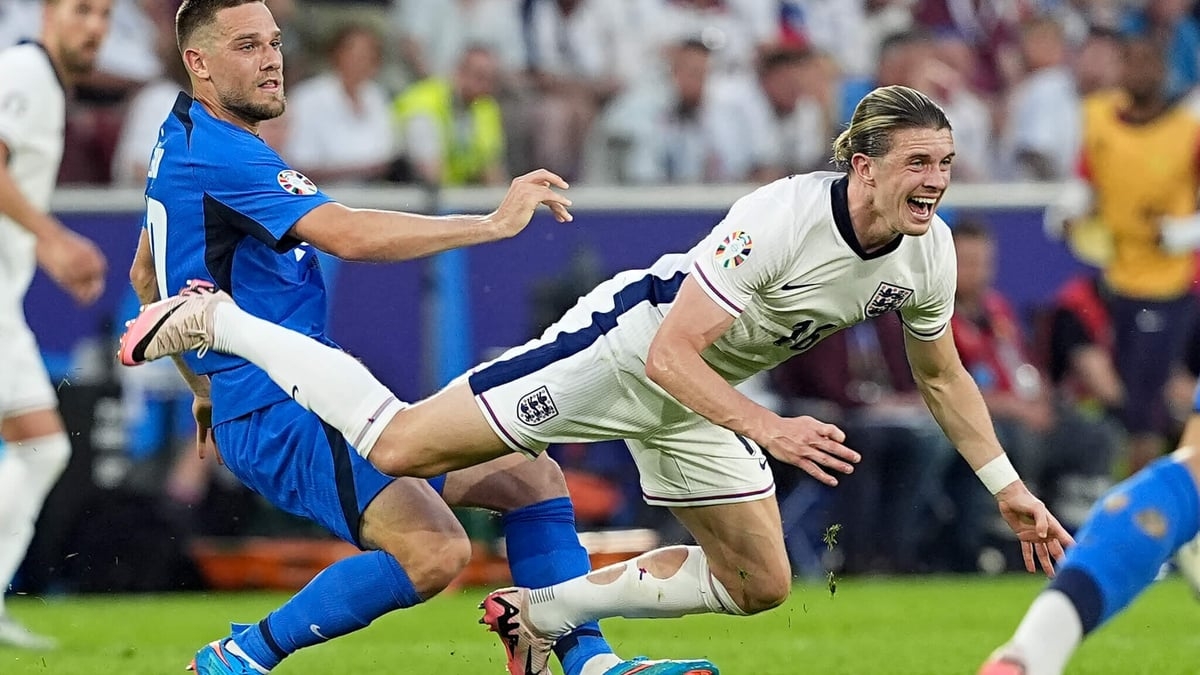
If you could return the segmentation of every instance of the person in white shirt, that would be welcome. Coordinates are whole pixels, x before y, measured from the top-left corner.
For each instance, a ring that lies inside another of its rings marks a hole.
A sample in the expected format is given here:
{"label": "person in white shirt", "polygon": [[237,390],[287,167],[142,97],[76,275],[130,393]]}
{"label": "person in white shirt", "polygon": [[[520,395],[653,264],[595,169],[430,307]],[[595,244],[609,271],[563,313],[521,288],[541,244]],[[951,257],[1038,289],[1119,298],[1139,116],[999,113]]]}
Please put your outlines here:
{"label": "person in white shirt", "polygon": [[391,475],[430,476],[518,451],[534,458],[551,443],[626,439],[639,469],[644,499],[669,508],[693,534],[699,546],[669,546],[548,588],[503,588],[484,599],[484,622],[502,637],[511,673],[545,673],[554,639],[586,621],[607,617],[676,617],[694,613],[754,614],[780,605],[790,592],[792,581],[767,453],[832,486],[860,460],[839,428],[809,417],[785,418],[755,403],[734,386],[812,346],[833,332],[895,310],[905,326],[908,357],[920,391],[939,424],[997,500],[1000,512],[1021,542],[1027,570],[1050,573],[1072,538],[1020,479],[998,442],[980,392],[958,358],[950,328],[956,273],[951,231],[935,213],[949,183],[955,143],[945,113],[921,92],[895,85],[874,90],[858,104],[848,129],[834,142],[834,156],[845,173],[821,172],[780,179],[738,200],[709,236],[687,253],[665,255],[647,269],[622,272],[590,292],[542,336],[468,372],[441,392],[418,404],[401,403],[360,364],[338,350],[244,312],[225,292],[177,296],[149,305],[123,338],[122,352],[135,363],[195,349],[235,354],[255,363],[298,402],[350,438],[358,453]]}
{"label": "person in white shirt", "polygon": [[382,178],[389,172],[398,152],[387,93],[375,79],[381,64],[380,37],[371,27],[352,24],[341,29],[334,37],[330,51],[330,71],[300,83],[288,95],[289,136],[281,155],[313,181],[327,183],[364,183]]}
{"label": "person in white shirt", "polygon": [[106,263],[96,245],[72,231],[47,212],[62,158],[65,126],[65,88],[91,71],[108,28],[111,0],[45,0],[40,42],[24,42],[0,52],[0,435],[6,444],[0,451],[0,643],[29,648],[50,648],[54,641],[28,632],[5,612],[3,595],[24,557],[45,498],[68,463],[71,447],[57,408],[57,398],[24,315],[23,300],[38,265],[81,305],[95,301],[104,290]]}

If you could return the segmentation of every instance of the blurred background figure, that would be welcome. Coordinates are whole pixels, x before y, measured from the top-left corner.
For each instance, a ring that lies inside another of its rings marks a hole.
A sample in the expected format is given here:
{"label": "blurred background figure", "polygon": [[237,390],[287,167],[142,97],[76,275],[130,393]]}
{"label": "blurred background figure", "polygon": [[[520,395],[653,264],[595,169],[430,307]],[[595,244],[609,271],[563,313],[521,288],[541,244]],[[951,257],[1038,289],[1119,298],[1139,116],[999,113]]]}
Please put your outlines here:
{"label": "blurred background figure", "polygon": [[498,185],[509,179],[505,166],[505,134],[500,106],[495,97],[499,81],[497,57],[487,46],[469,46],[462,53],[453,74],[449,77],[429,76],[398,95],[392,105],[394,117],[401,136],[405,157],[415,178],[426,185]]}
{"label": "blurred background figure", "polygon": [[1068,239],[1076,241],[1085,235],[1105,238],[1097,262],[1103,266],[1102,278],[1115,337],[1114,356],[1125,394],[1120,420],[1131,435],[1127,470],[1136,471],[1165,451],[1166,436],[1172,426],[1163,391],[1174,366],[1182,361],[1183,349],[1196,310],[1191,288],[1196,274],[1195,237],[1187,235],[1195,226],[1173,222],[1195,217],[1200,176],[1200,120],[1168,92],[1163,51],[1152,38],[1132,36],[1123,40],[1121,89],[1095,93],[1084,102],[1081,186],[1064,192],[1047,216],[1051,233],[1067,228]]}
{"label": "blurred background figure", "polygon": [[1002,140],[1002,160],[1010,177],[1019,180],[1053,181],[1067,179],[1073,175],[1076,168],[1081,136],[1081,107],[1074,76],[1070,69],[1068,47],[1062,26],[1052,16],[1028,20],[1021,28],[1020,43],[1024,74],[1008,96]]}
{"label": "blurred background figure", "polygon": [[289,163],[318,184],[367,183],[382,180],[391,170],[397,155],[387,93],[376,80],[381,64],[381,39],[374,27],[350,23],[334,34],[328,51],[329,71],[289,87],[287,110],[289,118],[289,136],[282,153]]}

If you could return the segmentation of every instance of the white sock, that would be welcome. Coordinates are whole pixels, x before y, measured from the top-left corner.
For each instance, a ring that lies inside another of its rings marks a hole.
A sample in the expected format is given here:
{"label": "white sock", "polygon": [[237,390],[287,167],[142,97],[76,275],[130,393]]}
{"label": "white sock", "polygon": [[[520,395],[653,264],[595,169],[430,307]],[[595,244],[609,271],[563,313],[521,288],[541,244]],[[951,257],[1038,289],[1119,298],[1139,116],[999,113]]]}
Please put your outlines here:
{"label": "white sock", "polygon": [[605,675],[609,669],[623,662],[621,658],[611,653],[598,654],[586,661],[581,670],[579,675]]}
{"label": "white sock", "polygon": [[[731,600],[727,591],[709,572],[706,556],[698,546],[686,547],[688,555],[681,567],[670,578],[657,579],[641,566],[641,561],[661,551],[652,551],[639,558],[619,563],[549,587],[532,590],[530,597],[529,618],[534,627],[549,635],[557,637],[587,622],[617,616],[628,618],[671,618],[706,612],[737,614],[743,613]],[[589,578],[619,568],[622,572],[614,581],[602,584],[594,582]]]}
{"label": "white sock", "polygon": [[222,303],[214,311],[214,350],[243,357],[264,370],[272,380],[301,405],[341,432],[347,441],[361,456],[366,457],[388,423],[397,412],[407,406],[373,376],[363,364],[348,354],[299,333],[253,316],[230,303]]}
{"label": "white sock", "polygon": [[33,538],[36,521],[46,497],[65,468],[70,456],[70,441],[64,433],[7,443],[0,453],[0,615],[4,614],[5,608],[3,596],[25,556],[30,542]]}
{"label": "white sock", "polygon": [[1051,589],[1040,593],[1030,607],[1017,629],[1010,643],[1025,662],[1026,675],[1061,675],[1069,659],[1082,640],[1082,624],[1077,611],[1066,595],[1056,590]]}

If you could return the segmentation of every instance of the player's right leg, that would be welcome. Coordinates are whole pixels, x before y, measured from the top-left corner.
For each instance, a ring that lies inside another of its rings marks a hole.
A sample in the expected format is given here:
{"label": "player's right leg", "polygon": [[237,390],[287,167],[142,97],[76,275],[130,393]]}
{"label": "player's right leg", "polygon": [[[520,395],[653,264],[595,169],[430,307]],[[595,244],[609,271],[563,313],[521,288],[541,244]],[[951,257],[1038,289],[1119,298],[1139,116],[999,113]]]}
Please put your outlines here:
{"label": "player's right leg", "polygon": [[204,675],[247,675],[268,670],[295,651],[361,629],[383,614],[422,602],[442,590],[469,560],[470,544],[460,524],[429,482],[411,478],[393,479],[380,473],[350,448],[339,432],[289,400],[217,426],[213,432],[227,466],[246,485],[286,511],[312,519],[364,551],[330,565],[286,603],[255,624],[237,626],[231,635],[200,650],[193,666]]}
{"label": "player's right leg", "polygon": [[487,461],[511,452],[483,418],[469,389],[461,384],[452,386],[414,407],[400,401],[354,357],[307,336],[253,316],[238,308],[226,292],[182,294],[145,306],[139,316],[128,323],[118,356],[124,365],[134,365],[187,351],[208,349],[239,356],[260,367],[297,402],[340,431],[351,447],[387,474],[429,478]]}
{"label": "player's right leg", "polygon": [[1169,457],[1161,458],[1114,488],[1098,502],[1059,569],[1056,577],[1032,604],[1010,641],[995,651],[980,671],[980,675],[1059,675],[1083,639],[1123,609],[1155,579],[1161,567],[1177,549],[1195,537],[1200,527],[1200,454],[1193,449],[1200,440],[1200,417],[1194,416],[1184,434],[1185,447]]}
{"label": "player's right leg", "polygon": [[0,451],[0,643],[25,648],[44,649],[54,647],[54,640],[31,633],[7,614],[3,597],[27,551],[43,503],[69,461],[71,446],[57,410],[57,398],[47,375],[33,336],[21,319],[0,325],[0,435],[7,443]]}

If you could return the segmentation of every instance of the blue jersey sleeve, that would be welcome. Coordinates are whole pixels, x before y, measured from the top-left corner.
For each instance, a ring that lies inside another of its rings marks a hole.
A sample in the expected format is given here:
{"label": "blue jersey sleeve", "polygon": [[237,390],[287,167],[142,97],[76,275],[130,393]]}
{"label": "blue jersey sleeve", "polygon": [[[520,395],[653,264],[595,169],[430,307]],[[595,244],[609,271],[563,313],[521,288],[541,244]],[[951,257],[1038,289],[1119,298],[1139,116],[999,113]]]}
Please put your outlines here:
{"label": "blue jersey sleeve", "polygon": [[281,253],[301,243],[288,234],[296,222],[313,209],[332,200],[304,175],[292,169],[268,146],[257,138],[249,136],[230,147],[221,148],[209,158],[213,160],[197,162],[197,177],[203,185],[205,215],[211,215]]}

